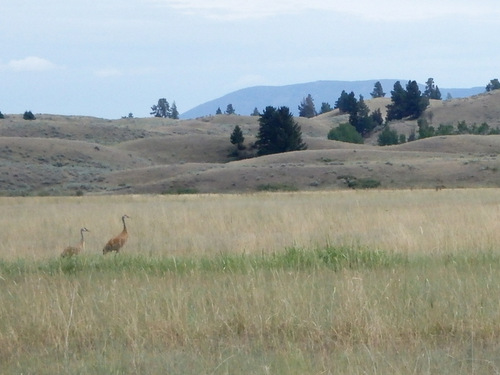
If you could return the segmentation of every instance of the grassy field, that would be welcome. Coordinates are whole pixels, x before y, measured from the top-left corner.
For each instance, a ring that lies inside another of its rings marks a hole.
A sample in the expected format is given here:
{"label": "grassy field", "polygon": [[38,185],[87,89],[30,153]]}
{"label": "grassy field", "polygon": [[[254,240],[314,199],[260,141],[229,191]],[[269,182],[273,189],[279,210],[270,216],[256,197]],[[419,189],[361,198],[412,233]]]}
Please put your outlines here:
{"label": "grassy field", "polygon": [[[211,195],[0,198],[2,237],[0,244],[0,366],[2,374],[443,374],[491,374],[500,373],[500,284],[499,215],[500,189],[343,191],[312,193],[264,193],[241,195]],[[108,239],[121,231],[120,217],[125,213],[132,217],[128,222],[130,239],[120,254],[103,257],[102,248]],[[62,260],[59,255],[65,246],[78,242],[81,226],[88,227],[86,250],[77,257]]]}

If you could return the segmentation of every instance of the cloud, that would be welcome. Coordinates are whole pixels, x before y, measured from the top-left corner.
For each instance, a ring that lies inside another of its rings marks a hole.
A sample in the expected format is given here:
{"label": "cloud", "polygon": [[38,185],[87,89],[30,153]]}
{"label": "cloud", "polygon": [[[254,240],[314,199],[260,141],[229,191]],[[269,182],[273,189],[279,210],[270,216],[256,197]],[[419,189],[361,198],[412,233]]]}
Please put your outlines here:
{"label": "cloud", "polygon": [[236,2],[232,0],[149,0],[150,2],[172,8],[186,14],[221,20],[233,20],[263,18],[274,16],[281,16],[293,14],[302,14],[307,11],[318,12],[330,12],[340,14],[346,14],[370,20],[396,21],[422,20],[450,16],[480,17],[484,16],[491,17],[493,13],[500,15],[496,2],[489,0],[478,3],[473,3],[467,0],[442,0],[438,3],[434,0],[399,0],[396,4],[395,0],[355,0],[351,1],[339,0],[310,0],[306,1],[300,0],[255,0],[243,2]]}
{"label": "cloud", "polygon": [[0,65],[2,70],[6,70],[18,72],[36,72],[52,70],[57,68],[58,66],[48,60],[40,57],[31,56],[23,59],[17,60],[12,60],[5,64]]}

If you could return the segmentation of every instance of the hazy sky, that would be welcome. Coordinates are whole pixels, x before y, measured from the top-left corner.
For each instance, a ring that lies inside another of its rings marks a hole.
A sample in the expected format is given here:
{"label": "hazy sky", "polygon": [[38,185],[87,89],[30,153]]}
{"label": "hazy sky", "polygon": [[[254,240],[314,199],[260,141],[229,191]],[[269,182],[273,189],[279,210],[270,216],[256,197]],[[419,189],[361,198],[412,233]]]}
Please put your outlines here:
{"label": "hazy sky", "polygon": [[484,86],[492,79],[500,77],[500,49],[497,44],[500,33],[500,3],[496,0],[471,1],[467,0],[306,0],[251,0],[241,1],[219,0],[3,0],[0,6],[0,111],[5,114],[24,112],[98,116],[108,118],[118,118],[131,112],[137,117],[149,116],[150,108],[162,96],[175,103],[181,113],[197,105],[242,88],[259,85],[281,85],[321,80],[410,79],[423,83],[431,76],[440,88]]}

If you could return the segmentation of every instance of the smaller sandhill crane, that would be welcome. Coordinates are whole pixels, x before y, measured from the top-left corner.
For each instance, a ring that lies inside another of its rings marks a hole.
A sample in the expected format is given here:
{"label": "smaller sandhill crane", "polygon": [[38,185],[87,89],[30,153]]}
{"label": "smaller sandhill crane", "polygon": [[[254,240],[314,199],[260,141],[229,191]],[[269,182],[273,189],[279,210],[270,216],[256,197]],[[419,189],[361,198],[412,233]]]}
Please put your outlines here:
{"label": "smaller sandhill crane", "polygon": [[122,216],[123,228],[122,232],[120,234],[113,238],[109,240],[103,249],[103,254],[106,254],[110,252],[115,251],[117,254],[123,246],[124,246],[128,239],[128,234],[125,221],[126,218],[131,218],[126,214]]}
{"label": "smaller sandhill crane", "polygon": [[84,227],[80,229],[81,237],[80,243],[74,246],[69,246],[65,248],[61,254],[61,257],[70,257],[74,255],[78,255],[83,249],[84,251],[85,243],[83,232],[91,232],[86,228]]}

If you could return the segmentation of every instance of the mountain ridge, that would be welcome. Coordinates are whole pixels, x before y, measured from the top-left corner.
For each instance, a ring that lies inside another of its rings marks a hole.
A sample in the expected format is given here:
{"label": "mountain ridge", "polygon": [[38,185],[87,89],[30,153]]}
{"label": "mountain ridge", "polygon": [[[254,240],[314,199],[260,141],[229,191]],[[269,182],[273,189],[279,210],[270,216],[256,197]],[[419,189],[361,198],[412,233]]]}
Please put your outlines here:
{"label": "mountain ridge", "polygon": [[[400,81],[404,88],[408,80],[400,79],[373,79],[369,80],[352,81],[330,80],[323,80],[279,86],[253,86],[237,90],[220,97],[201,104],[181,114],[180,119],[198,118],[215,114],[218,107],[224,112],[228,104],[232,105],[238,115],[250,115],[256,107],[260,112],[267,106],[288,106],[294,115],[298,115],[298,107],[303,99],[310,93],[315,103],[316,110],[319,111],[323,102],[328,102],[332,107],[344,89],[347,93],[353,91],[357,96],[362,95],[366,99],[371,98],[370,94],[373,90],[375,83],[380,82],[387,97],[390,97],[390,93],[396,81]],[[466,97],[485,92],[485,87],[474,87],[470,88],[440,88],[443,99],[449,94],[454,98]],[[423,92],[425,85],[419,82],[419,87]]]}

